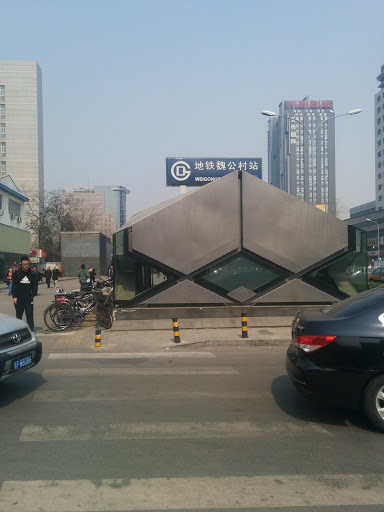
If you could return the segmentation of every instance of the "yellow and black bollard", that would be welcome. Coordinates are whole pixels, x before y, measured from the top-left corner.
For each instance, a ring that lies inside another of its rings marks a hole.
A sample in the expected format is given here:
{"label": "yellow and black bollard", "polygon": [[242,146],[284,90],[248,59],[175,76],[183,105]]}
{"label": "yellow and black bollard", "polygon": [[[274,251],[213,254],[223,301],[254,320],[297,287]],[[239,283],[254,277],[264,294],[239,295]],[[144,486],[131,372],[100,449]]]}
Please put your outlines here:
{"label": "yellow and black bollard", "polygon": [[173,318],[173,325],[174,339],[174,343],[180,343],[180,338],[179,327],[177,318]]}
{"label": "yellow and black bollard", "polygon": [[97,327],[95,333],[95,347],[101,347],[101,329]]}
{"label": "yellow and black bollard", "polygon": [[242,312],[241,314],[242,326],[242,338],[248,338],[248,332],[247,319],[246,312]]}

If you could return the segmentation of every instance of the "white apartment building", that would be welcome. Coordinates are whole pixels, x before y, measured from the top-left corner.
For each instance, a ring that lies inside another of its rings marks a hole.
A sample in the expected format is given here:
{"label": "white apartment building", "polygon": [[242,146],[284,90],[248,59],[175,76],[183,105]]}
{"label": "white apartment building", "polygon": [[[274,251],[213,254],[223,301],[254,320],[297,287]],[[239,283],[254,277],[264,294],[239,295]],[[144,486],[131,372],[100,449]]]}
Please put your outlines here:
{"label": "white apartment building", "polygon": [[0,177],[9,175],[17,186],[21,193],[33,200],[43,196],[44,184],[43,135],[42,88],[42,70],[36,61],[28,60],[0,60]]}

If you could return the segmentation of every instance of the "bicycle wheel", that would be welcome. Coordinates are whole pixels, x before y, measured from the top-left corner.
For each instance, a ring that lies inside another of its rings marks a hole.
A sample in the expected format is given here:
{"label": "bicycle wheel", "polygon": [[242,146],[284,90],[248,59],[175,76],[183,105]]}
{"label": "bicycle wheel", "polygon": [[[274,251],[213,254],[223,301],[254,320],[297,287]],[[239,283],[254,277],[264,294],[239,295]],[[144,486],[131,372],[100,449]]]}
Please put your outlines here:
{"label": "bicycle wheel", "polygon": [[58,330],[65,330],[72,326],[74,320],[75,312],[73,308],[70,304],[62,304],[55,309],[52,314],[51,317],[55,325],[57,326]]}
{"label": "bicycle wheel", "polygon": [[97,305],[96,310],[96,319],[100,326],[106,329],[110,329],[112,327],[113,321],[113,309],[112,311],[108,308],[103,307],[99,305]]}
{"label": "bicycle wheel", "polygon": [[48,306],[45,310],[43,314],[44,320],[44,322],[47,328],[52,331],[57,331],[61,330],[54,321],[53,316],[55,311],[57,307],[57,303],[53,303]]}

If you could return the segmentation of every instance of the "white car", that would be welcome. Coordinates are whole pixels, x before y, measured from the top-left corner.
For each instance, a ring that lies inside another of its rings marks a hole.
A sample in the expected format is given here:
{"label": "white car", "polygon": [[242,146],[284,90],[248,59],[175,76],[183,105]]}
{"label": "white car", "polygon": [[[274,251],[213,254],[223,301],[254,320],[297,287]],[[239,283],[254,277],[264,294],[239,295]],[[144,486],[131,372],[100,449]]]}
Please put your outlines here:
{"label": "white car", "polygon": [[4,381],[36,365],[40,361],[42,354],[42,344],[36,338],[34,333],[30,330],[28,325],[25,321],[0,313],[0,382]]}

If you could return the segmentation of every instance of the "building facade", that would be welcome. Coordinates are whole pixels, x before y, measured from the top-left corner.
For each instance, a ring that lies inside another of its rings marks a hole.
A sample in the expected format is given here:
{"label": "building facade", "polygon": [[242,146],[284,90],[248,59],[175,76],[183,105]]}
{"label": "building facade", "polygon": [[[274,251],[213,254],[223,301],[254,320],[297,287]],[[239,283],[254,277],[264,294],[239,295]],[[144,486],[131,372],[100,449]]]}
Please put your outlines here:
{"label": "building facade", "polygon": [[11,178],[8,176],[0,177],[0,280],[4,278],[6,270],[11,266],[14,261],[19,262],[21,255],[29,255],[30,247],[30,236],[29,232],[25,230],[25,205],[28,201],[28,198],[22,195]]}
{"label": "building facade", "polygon": [[81,264],[85,264],[87,271],[91,264],[96,270],[98,277],[107,275],[108,268],[111,263],[111,240],[99,232],[61,232],[61,249],[62,253],[61,264],[67,276],[74,276],[76,277]]}
{"label": "building facade", "polygon": [[36,61],[22,60],[0,60],[0,153],[1,159],[0,176],[10,175],[21,193],[31,199],[31,206],[43,196],[44,184],[43,135],[42,82],[42,70]]}
{"label": "building facade", "polygon": [[126,196],[131,192],[123,186],[113,185],[96,185],[95,188],[95,193],[104,193],[105,211],[108,212],[113,213],[114,219],[114,231],[118,230],[126,221]]}
{"label": "building facade", "polygon": [[179,196],[134,216],[114,235],[114,297],[116,305],[121,307],[192,306],[259,306],[285,304],[291,305],[331,303],[367,289],[367,274],[366,234],[331,215],[243,171],[231,173],[194,191]]}
{"label": "building facade", "polygon": [[310,101],[307,97],[300,101],[282,101],[279,106],[279,116],[269,119],[268,144],[268,157],[269,183],[305,201],[316,205],[325,211],[334,213],[336,209],[335,160],[335,131],[333,101]]}
{"label": "building facade", "polygon": [[375,133],[375,192],[376,210],[383,210],[384,200],[384,64],[381,68],[381,73],[376,77],[379,82],[379,91],[375,96],[374,101],[375,123],[374,127]]}

